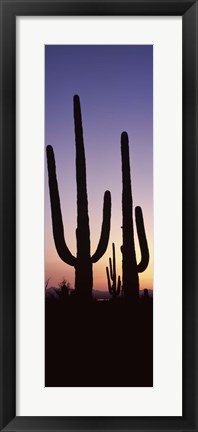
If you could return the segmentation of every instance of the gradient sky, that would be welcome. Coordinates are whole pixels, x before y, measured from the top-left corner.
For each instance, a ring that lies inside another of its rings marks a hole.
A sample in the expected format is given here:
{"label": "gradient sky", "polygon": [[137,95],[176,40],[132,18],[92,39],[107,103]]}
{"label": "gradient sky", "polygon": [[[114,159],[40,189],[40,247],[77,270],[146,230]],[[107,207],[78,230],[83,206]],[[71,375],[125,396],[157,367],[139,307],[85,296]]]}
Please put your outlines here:
{"label": "gradient sky", "polygon": [[[52,145],[55,153],[57,174],[66,241],[72,253],[76,256],[76,239],[75,234],[77,213],[76,200],[75,144],[73,114],[73,97],[75,93],[80,96],[85,144],[88,200],[91,242],[91,252],[94,253],[98,243],[101,229],[103,202],[103,197],[105,190],[110,190],[112,199],[112,213],[110,239],[107,251],[100,261],[93,265],[94,289],[107,290],[107,284],[105,268],[112,253],[112,241],[116,244],[117,274],[121,275],[122,261],[120,249],[122,242],[122,187],[120,137],[122,131],[127,131],[129,140],[133,203],[142,207],[150,254],[150,262],[146,271],[140,275],[140,288],[153,288],[153,282],[152,270],[153,264],[153,47],[149,45],[140,46],[94,45],[69,46],[61,45],[46,45],[45,53],[45,145]],[[67,265],[59,257],[55,248],[52,232],[51,214],[49,197],[47,169],[45,165],[45,270],[46,278],[51,277],[49,286],[57,286],[63,277],[74,287],[74,268]],[[139,246],[136,235],[136,228],[134,224],[137,255],[139,259]]]}

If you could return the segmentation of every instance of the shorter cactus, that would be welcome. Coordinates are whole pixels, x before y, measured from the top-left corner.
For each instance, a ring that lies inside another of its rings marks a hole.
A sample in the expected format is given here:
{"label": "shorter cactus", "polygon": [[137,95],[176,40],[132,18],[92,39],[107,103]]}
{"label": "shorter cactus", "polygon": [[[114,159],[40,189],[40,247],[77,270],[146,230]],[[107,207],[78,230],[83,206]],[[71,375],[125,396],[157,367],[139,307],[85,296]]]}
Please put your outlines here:
{"label": "shorter cactus", "polygon": [[[115,250],[115,245],[113,242],[112,246],[113,256],[113,267],[112,265],[112,261],[110,257],[109,260],[110,273],[109,274],[109,269],[107,266],[106,269],[107,277],[109,293],[111,294],[113,298],[115,298],[120,295],[121,284],[121,280],[119,275],[118,278],[118,283],[116,283],[116,269]],[[111,285],[111,281],[112,279],[112,283]]]}

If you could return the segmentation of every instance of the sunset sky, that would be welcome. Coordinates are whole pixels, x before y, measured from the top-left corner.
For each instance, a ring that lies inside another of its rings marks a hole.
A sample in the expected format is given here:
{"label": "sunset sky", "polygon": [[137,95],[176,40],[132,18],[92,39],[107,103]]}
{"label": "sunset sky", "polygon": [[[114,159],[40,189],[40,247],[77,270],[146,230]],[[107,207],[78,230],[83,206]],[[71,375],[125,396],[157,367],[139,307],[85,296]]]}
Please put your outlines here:
{"label": "sunset sky", "polygon": [[[122,275],[122,258],[120,250],[122,243],[122,184],[120,138],[122,131],[127,131],[129,139],[133,205],[142,207],[150,255],[150,261],[147,270],[140,275],[140,288],[153,288],[152,274],[153,260],[153,47],[149,45],[140,46],[92,45],[71,46],[59,45],[46,45],[45,53],[45,145],[52,145],[55,153],[56,166],[66,242],[72,253],[76,256],[76,238],[75,233],[77,221],[76,194],[75,145],[73,110],[73,97],[75,93],[80,96],[83,125],[86,160],[87,184],[91,245],[91,254],[95,252],[99,240],[102,222],[103,196],[106,190],[111,190],[112,210],[110,240],[106,253],[98,263],[93,265],[94,289],[107,290],[106,267],[109,258],[112,254],[112,241],[116,248],[117,274]],[[49,286],[57,286],[64,276],[74,287],[74,268],[64,263],[59,257],[55,248],[52,232],[51,213],[49,196],[47,166],[45,161],[45,269],[46,278],[51,277]],[[134,222],[137,257],[139,261],[139,246],[136,235],[136,227]]]}

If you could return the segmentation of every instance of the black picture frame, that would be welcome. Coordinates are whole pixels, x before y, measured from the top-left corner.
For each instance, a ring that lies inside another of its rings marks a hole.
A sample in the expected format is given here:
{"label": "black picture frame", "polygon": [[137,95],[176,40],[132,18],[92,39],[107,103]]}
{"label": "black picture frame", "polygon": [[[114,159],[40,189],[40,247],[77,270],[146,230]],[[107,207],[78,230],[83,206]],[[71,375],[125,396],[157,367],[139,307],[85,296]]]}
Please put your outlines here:
{"label": "black picture frame", "polygon": [[[162,0],[94,1],[88,2],[84,1],[28,0],[0,0],[1,55],[0,62],[1,83],[0,98],[1,107],[0,184],[0,305],[1,328],[0,335],[0,430],[9,431],[25,431],[96,430],[105,431],[109,430],[174,431],[198,431],[197,413],[198,401],[197,395],[198,389],[198,364],[197,360],[198,342],[196,337],[198,328],[197,323],[198,310],[197,299],[197,274],[196,269],[198,249],[196,222],[198,205],[197,192],[197,164],[198,160],[197,151],[198,113],[197,102],[198,88],[197,84],[198,60],[197,48],[198,44],[198,5],[196,0]],[[16,343],[15,326],[16,314],[15,310],[16,300],[16,197],[15,182],[16,170],[15,166],[16,160],[15,129],[16,99],[15,67],[16,53],[15,46],[16,16],[39,16],[82,15],[151,15],[182,16],[183,24],[183,179],[183,417],[16,417],[15,411],[16,401],[16,380],[15,359]]]}

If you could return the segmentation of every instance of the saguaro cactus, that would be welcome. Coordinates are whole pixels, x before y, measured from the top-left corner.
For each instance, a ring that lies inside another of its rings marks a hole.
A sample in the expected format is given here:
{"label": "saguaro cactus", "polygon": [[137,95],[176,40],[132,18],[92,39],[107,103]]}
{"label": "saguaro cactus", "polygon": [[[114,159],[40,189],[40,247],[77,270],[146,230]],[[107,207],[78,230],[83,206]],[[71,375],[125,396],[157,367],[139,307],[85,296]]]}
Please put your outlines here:
{"label": "saguaro cactus", "polygon": [[56,169],[53,148],[47,145],[47,157],[50,195],[52,219],[53,233],[56,249],[61,259],[66,263],[75,267],[75,286],[76,294],[83,297],[90,297],[92,292],[93,279],[92,264],[97,262],[104,254],[108,245],[110,229],[111,207],[111,196],[109,190],[104,193],[103,215],[103,219],[100,238],[96,252],[90,257],[90,235],[88,209],[88,204],[86,180],[86,166],[84,146],[80,101],[79,96],[74,95],[74,117],[75,133],[76,155],[76,172],[77,194],[77,227],[76,231],[77,249],[77,257],[74,257],[69,250],[65,242],[58,186],[56,175]]}
{"label": "saguaro cactus", "polygon": [[122,179],[123,187],[122,194],[123,232],[123,244],[121,249],[123,256],[122,268],[123,270],[123,286],[124,296],[129,299],[137,300],[139,296],[139,273],[143,272],[147,268],[149,260],[149,253],[145,231],[142,211],[140,206],[135,208],[135,215],[137,231],[140,246],[141,256],[141,260],[139,264],[137,264],[136,258],[134,238],[133,215],[133,203],[131,185],[129,153],[128,136],[126,132],[123,132],[121,136],[121,147],[122,169]]}
{"label": "saguaro cactus", "polygon": [[[112,261],[110,257],[109,260],[110,273],[109,274],[109,269],[107,266],[106,269],[108,285],[109,292],[112,296],[114,298],[120,295],[121,281],[120,276],[118,276],[118,282],[117,284],[116,277],[116,268],[115,249],[115,245],[113,242],[112,246],[113,256],[113,267],[112,265]],[[111,285],[111,281],[112,279],[112,283]]]}

